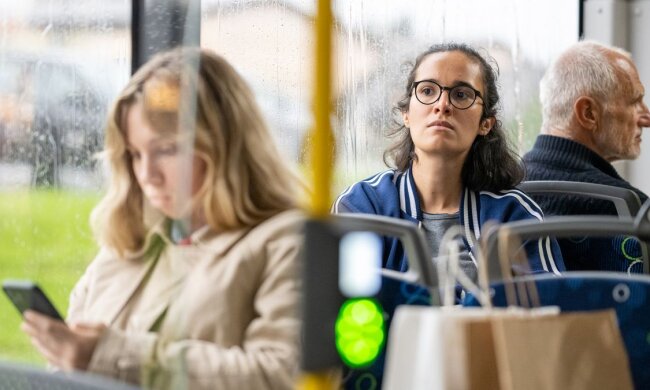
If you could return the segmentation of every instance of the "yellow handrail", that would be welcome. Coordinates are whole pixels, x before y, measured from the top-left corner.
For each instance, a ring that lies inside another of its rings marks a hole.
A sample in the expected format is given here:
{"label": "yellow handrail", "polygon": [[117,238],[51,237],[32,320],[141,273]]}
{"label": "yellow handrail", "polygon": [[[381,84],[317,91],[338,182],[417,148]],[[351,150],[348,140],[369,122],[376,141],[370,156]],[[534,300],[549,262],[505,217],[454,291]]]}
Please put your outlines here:
{"label": "yellow handrail", "polygon": [[[330,123],[331,103],[331,42],[332,16],[330,0],[319,0],[315,22],[316,48],[314,61],[315,75],[313,90],[313,103],[314,124],[311,137],[310,161],[312,181],[312,192],[310,212],[312,218],[324,219],[328,216],[331,203],[331,188],[334,153],[334,139]],[[337,387],[331,372],[305,372],[297,385],[297,390],[331,390]]]}
{"label": "yellow handrail", "polygon": [[315,82],[313,90],[313,103],[314,123],[311,147],[311,160],[313,187],[311,206],[311,215],[316,218],[324,218],[328,215],[331,202],[331,188],[334,152],[334,138],[330,124],[331,102],[331,45],[332,13],[329,0],[319,0],[318,5],[315,24],[316,43],[315,62]]}
{"label": "yellow handrail", "polygon": [[295,390],[332,390],[340,388],[340,382],[335,376],[334,372],[317,373],[311,372],[309,373],[305,373],[298,384]]}

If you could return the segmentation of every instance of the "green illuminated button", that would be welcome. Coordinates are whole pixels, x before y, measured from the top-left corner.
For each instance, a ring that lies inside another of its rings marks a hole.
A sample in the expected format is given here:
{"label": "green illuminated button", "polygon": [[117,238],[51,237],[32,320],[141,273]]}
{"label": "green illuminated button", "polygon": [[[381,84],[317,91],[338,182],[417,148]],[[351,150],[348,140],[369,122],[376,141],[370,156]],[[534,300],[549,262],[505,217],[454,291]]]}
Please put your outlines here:
{"label": "green illuminated button", "polygon": [[339,312],[335,327],[337,349],[344,363],[353,368],[363,367],[369,365],[376,359],[384,344],[385,338],[383,311],[379,303],[375,299],[361,298],[357,299],[350,299],[344,302]]}

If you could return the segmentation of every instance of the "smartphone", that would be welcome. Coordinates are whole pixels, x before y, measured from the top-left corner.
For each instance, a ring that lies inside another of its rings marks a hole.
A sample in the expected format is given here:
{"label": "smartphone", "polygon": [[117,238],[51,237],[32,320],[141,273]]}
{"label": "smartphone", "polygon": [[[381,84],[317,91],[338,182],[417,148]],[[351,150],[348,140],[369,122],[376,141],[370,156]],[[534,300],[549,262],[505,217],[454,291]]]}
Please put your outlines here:
{"label": "smartphone", "polygon": [[26,310],[30,309],[55,319],[63,321],[63,317],[59,313],[51,302],[40,288],[33,282],[25,280],[5,280],[2,285],[4,291],[8,297],[21,314]]}

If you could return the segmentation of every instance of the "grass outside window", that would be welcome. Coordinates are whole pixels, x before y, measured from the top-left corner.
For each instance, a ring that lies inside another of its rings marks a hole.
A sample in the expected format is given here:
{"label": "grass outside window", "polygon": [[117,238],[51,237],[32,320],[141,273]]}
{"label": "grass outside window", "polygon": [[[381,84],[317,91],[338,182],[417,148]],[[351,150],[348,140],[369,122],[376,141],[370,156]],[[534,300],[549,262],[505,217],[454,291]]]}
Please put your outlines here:
{"label": "grass outside window", "polygon": [[[9,279],[29,279],[39,284],[63,316],[68,309],[68,297],[71,290],[97,252],[97,247],[90,231],[89,222],[90,212],[100,198],[100,194],[58,190],[0,191],[0,280]],[[32,345],[27,337],[19,328],[21,317],[6,296],[0,297],[0,359],[40,364],[46,363]]]}

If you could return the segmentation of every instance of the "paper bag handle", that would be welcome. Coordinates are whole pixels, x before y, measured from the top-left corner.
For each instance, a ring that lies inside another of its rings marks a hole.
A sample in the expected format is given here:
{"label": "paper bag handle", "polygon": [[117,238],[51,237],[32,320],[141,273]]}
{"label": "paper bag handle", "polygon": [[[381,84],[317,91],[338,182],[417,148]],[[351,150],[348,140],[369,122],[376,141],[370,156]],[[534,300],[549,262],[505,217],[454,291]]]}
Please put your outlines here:
{"label": "paper bag handle", "polygon": [[446,231],[441,240],[437,264],[439,278],[439,282],[443,298],[442,302],[443,306],[450,306],[454,304],[455,288],[456,282],[462,286],[462,288],[474,295],[483,307],[491,308],[492,304],[489,295],[487,273],[484,269],[482,273],[481,270],[485,267],[484,258],[478,249],[476,255],[479,284],[474,283],[459,267],[460,255],[458,244],[454,238],[464,235],[460,226],[456,225],[451,227]]}
{"label": "paper bag handle", "polygon": [[508,306],[535,307],[540,307],[539,293],[533,280],[519,280],[515,282],[511,271],[514,265],[527,268],[529,264],[525,254],[520,251],[516,251],[521,255],[516,255],[511,258],[509,255],[513,246],[521,247],[521,242],[516,234],[507,226],[502,226],[498,231],[497,235],[498,241],[498,255],[499,263],[503,277],[504,289]]}

